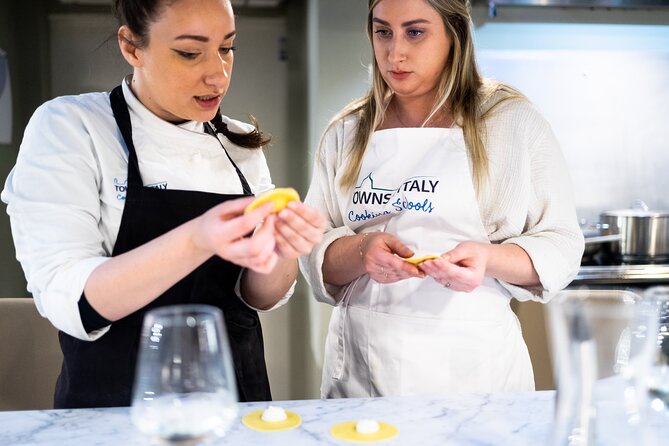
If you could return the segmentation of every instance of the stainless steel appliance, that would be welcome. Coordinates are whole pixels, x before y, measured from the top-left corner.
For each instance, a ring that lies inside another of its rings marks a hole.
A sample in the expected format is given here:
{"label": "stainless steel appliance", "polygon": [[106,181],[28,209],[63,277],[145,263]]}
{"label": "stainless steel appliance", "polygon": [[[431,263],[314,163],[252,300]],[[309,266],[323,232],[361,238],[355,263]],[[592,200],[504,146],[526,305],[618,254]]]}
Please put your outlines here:
{"label": "stainless steel appliance", "polygon": [[643,289],[655,285],[669,283],[669,262],[627,262],[620,256],[606,250],[602,250],[593,256],[584,256],[577,276],[569,286],[571,288],[585,286],[597,288],[606,287],[613,287]]}
{"label": "stainless steel appliance", "polygon": [[[669,212],[661,211],[650,211],[642,201],[636,200],[630,209],[614,211],[603,211],[600,215],[600,222],[595,226],[601,235],[588,234],[589,225],[582,225],[586,239],[586,247],[577,278],[573,281],[570,287],[585,285],[603,287],[616,285],[624,287],[643,288],[658,284],[669,283]],[[589,243],[588,240],[601,242]]]}
{"label": "stainless steel appliance", "polygon": [[664,284],[669,283],[669,264],[582,264],[578,274],[574,281],[570,284],[570,287],[589,286],[601,287],[602,286],[618,286],[638,288],[644,288],[658,284]]}

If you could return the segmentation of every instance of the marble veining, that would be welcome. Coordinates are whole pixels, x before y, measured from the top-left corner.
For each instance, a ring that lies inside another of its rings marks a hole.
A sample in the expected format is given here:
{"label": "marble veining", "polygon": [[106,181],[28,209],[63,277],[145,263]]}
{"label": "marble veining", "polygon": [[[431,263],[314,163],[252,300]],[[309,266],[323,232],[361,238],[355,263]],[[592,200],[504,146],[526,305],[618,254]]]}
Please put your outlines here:
{"label": "marble veining", "polygon": [[[267,407],[267,403],[241,403],[238,417],[225,437],[211,443],[215,445],[337,445],[354,444],[334,439],[328,432],[334,424],[344,421],[370,418],[391,423],[399,428],[400,436],[381,444],[388,445],[446,446],[523,445],[549,445],[553,422],[554,392],[532,392],[528,393],[481,395],[466,394],[437,398],[387,398],[283,401],[271,403],[297,413],[302,417],[302,425],[296,429],[282,432],[256,432],[242,425],[240,417],[249,412]],[[129,408],[0,412],[0,445],[55,445],[146,446],[151,442],[135,429],[130,421]],[[616,413],[605,413],[597,420],[602,445],[627,445],[626,423],[616,419]],[[669,438],[669,418],[664,416],[651,422],[653,438]]]}

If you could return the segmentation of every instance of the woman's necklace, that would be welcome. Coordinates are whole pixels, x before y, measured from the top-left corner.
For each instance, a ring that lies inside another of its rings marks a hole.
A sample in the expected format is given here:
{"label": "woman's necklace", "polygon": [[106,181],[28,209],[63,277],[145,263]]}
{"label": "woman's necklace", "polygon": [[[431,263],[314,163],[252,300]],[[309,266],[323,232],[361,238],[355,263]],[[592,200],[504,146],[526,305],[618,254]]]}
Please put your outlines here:
{"label": "woman's necklace", "polygon": [[398,121],[402,127],[408,127],[403,121],[400,116],[398,110],[396,103],[393,103],[393,111]]}
{"label": "woman's necklace", "polygon": [[[412,127],[419,127],[417,126],[409,126],[404,123],[400,116],[396,103],[393,103],[393,112],[398,121],[401,126],[405,128]],[[433,123],[437,121],[436,116],[433,116],[429,121]],[[453,123],[452,122],[446,122],[449,124],[444,127],[451,127]],[[435,125],[429,125],[429,123],[428,123],[424,126],[427,127],[432,127]]]}

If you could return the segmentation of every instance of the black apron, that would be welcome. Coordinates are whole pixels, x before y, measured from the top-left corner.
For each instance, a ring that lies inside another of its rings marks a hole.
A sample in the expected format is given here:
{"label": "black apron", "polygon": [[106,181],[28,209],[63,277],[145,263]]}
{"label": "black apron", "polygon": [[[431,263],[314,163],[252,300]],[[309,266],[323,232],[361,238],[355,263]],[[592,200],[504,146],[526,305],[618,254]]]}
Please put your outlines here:
{"label": "black apron", "polygon": [[[257,313],[243,304],[235,294],[234,289],[241,267],[214,256],[145,307],[113,323],[107,333],[95,341],[83,341],[59,331],[59,338],[64,357],[61,373],[56,384],[54,408],[130,406],[142,323],[145,312],[153,308],[176,304],[195,303],[214,305],[222,310],[232,353],[240,401],[262,401],[271,400],[265,361],[261,327]],[[132,138],[130,117],[121,86],[117,86],[110,94],[112,110],[128,150],[128,179],[125,205],[119,230],[112,256],[118,255],[142,245],[202,214],[219,203],[252,194],[246,179],[231,159],[243,187],[244,195],[227,195],[194,191],[156,189],[143,186],[136,153]]]}

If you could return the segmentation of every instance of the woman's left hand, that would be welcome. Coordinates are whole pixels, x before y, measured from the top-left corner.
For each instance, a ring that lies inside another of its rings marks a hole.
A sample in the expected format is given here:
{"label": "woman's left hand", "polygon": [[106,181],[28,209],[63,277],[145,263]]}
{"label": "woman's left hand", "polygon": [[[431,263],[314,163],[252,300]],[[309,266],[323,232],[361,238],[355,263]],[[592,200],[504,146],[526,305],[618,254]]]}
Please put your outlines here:
{"label": "woman's left hand", "polygon": [[326,226],[325,219],[317,210],[298,201],[289,202],[287,207],[280,211],[275,222],[275,234],[276,240],[275,251],[281,258],[294,259],[309,253],[316,244],[320,243]]}
{"label": "woman's left hand", "polygon": [[437,282],[452,290],[457,291],[470,292],[477,288],[482,283],[486,270],[490,254],[490,245],[471,241],[467,241],[459,244],[451,250],[443,254],[437,259],[425,261],[419,265],[420,269]]}

